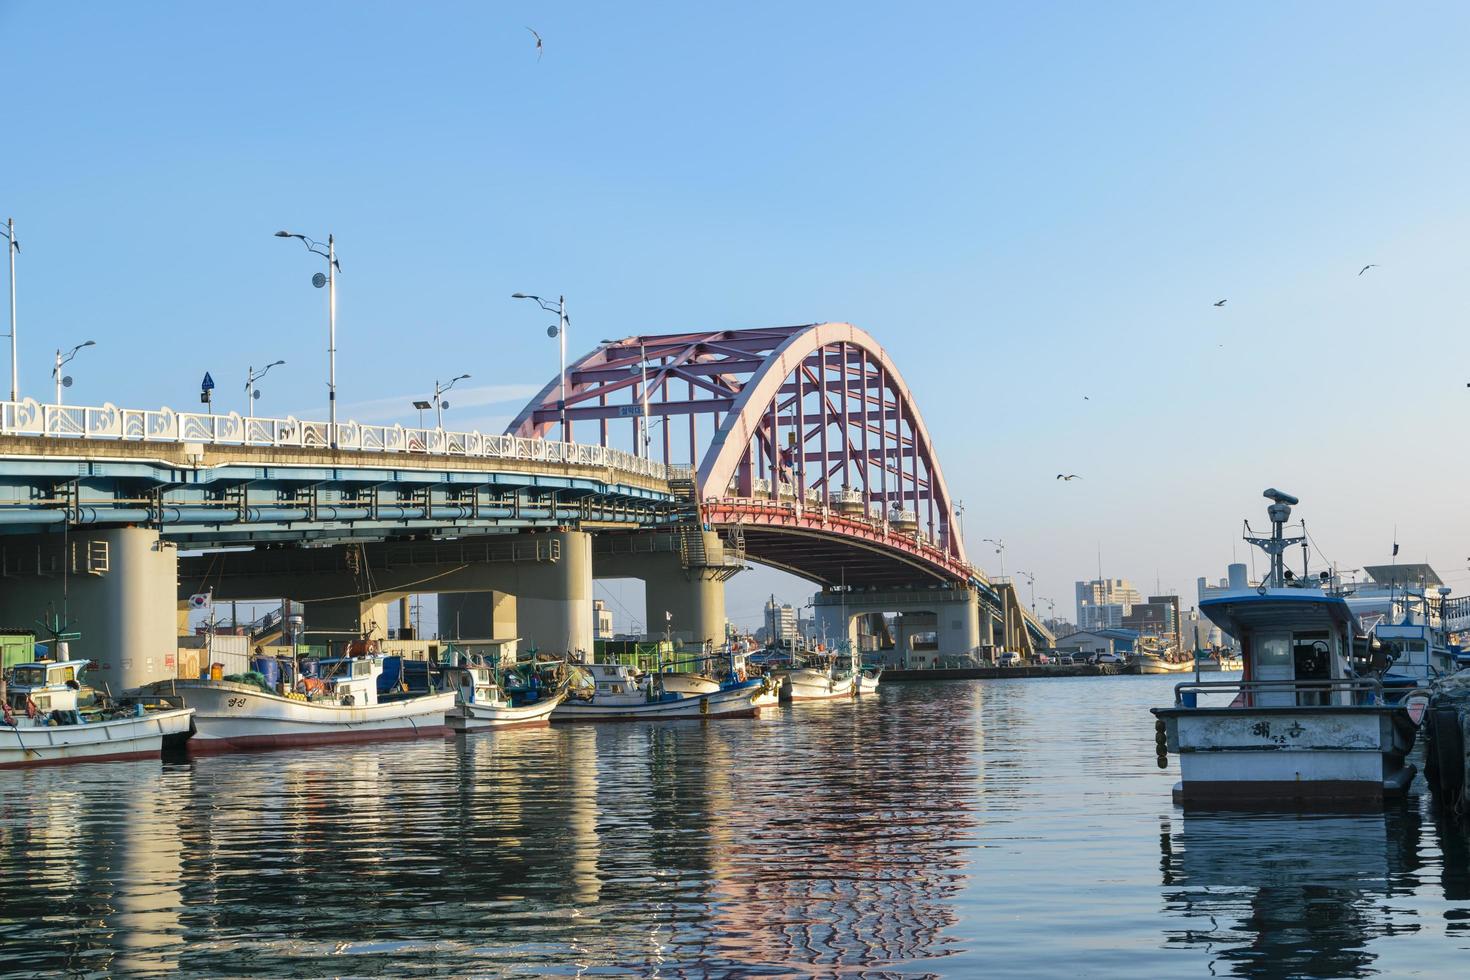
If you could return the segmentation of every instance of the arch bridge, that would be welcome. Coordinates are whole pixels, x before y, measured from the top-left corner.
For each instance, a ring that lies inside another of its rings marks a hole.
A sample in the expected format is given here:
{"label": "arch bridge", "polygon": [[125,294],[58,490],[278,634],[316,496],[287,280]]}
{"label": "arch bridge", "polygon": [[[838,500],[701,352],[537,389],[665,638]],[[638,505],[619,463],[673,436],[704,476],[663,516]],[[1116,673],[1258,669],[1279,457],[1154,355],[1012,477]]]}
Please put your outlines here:
{"label": "arch bridge", "polygon": [[[972,587],[991,609],[1002,609],[1009,583],[993,582],[968,561],[957,527],[956,507],[914,396],[891,357],[871,335],[848,323],[828,322],[771,328],[634,336],[604,341],[549,382],[514,419],[506,433],[525,438],[554,438],[627,448],[646,459],[690,467],[689,504],[705,528],[717,530],[745,558],[796,574],[832,590]],[[1019,612],[1014,640],[1023,647],[1042,634],[1040,625]]]}

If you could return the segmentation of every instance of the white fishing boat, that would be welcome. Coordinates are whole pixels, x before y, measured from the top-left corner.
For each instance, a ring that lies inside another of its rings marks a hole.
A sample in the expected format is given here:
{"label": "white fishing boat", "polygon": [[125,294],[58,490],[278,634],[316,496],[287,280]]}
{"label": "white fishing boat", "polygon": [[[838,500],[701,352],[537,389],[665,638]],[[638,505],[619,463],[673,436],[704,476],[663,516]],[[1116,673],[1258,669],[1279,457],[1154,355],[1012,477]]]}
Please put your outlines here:
{"label": "white fishing boat", "polygon": [[1190,672],[1195,669],[1194,661],[1175,661],[1155,653],[1140,653],[1130,657],[1125,667],[1125,673],[1145,675]]}
{"label": "white fishing boat", "polygon": [[446,714],[454,707],[457,695],[452,691],[379,703],[376,679],[382,671],[382,660],[377,655],[323,660],[319,662],[320,678],[301,677],[290,694],[271,691],[252,683],[209,679],[161,681],[144,690],[194,710],[196,733],[187,746],[191,754],[278,748],[347,742],[365,742],[446,734]]}
{"label": "white fishing boat", "polygon": [[1160,766],[1167,766],[1167,751],[1178,754],[1181,778],[1173,791],[1176,803],[1223,808],[1280,807],[1366,807],[1405,792],[1416,770],[1405,758],[1413,745],[1427,699],[1416,693],[1400,705],[1387,702],[1381,680],[1372,674],[1373,644],[1329,574],[1297,577],[1284,567],[1283,552],[1305,540],[1305,533],[1288,537],[1284,531],[1296,498],[1273,489],[1265,491],[1272,528],[1270,537],[1254,536],[1247,525],[1247,540],[1271,556],[1270,576],[1260,585],[1216,592],[1200,602],[1201,612],[1239,642],[1244,658],[1243,677],[1237,681],[1200,681],[1177,684],[1173,707],[1155,709]]}
{"label": "white fishing boat", "polygon": [[852,696],[857,693],[856,684],[857,672],[851,669],[851,665],[844,662],[839,670],[839,658],[832,656],[805,666],[796,665],[774,671],[772,676],[780,683],[780,700],[795,702],[819,700],[829,700]]}
{"label": "white fishing boat", "polygon": [[855,676],[855,689],[854,693],[860,696],[876,694],[883,671],[883,667],[861,669]]}
{"label": "white fishing boat", "polygon": [[188,709],[149,711],[140,703],[113,710],[91,720],[79,710],[80,679],[89,662],[85,660],[39,661],[14,666],[4,687],[3,719],[0,723],[0,769],[83,762],[159,758],[165,745],[177,745],[190,737],[192,712]]}
{"label": "white fishing boat", "polygon": [[494,679],[492,668],[482,666],[455,666],[445,668],[443,675],[456,696],[456,704],[446,712],[446,721],[451,729],[458,732],[545,726],[549,724],[551,713],[564,698],[565,693],[553,693],[527,704],[515,705]]}
{"label": "white fishing boat", "polygon": [[590,674],[592,683],[587,697],[579,697],[575,686],[571,695],[553,710],[551,720],[555,722],[580,721],[691,719],[731,717],[758,717],[761,709],[775,703],[775,695],[764,680],[753,679],[713,691],[695,694],[678,694],[662,690],[656,684],[654,675],[637,676],[629,666],[621,664],[589,664],[582,668]]}

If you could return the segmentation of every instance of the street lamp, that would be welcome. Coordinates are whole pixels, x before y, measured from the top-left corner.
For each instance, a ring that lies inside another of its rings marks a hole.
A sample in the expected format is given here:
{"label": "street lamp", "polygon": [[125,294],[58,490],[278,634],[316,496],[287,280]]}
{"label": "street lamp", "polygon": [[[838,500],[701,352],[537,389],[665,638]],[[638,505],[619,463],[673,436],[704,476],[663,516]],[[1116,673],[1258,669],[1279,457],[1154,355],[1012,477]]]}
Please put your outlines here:
{"label": "street lamp", "polygon": [[419,411],[419,428],[423,429],[424,425],[423,412],[433,407],[429,401],[425,400],[414,400],[412,406]]}
{"label": "street lamp", "polygon": [[441,385],[436,379],[433,400],[437,420],[436,425],[438,429],[443,430],[442,412],[447,406],[447,402],[441,400],[441,396],[448,391],[460,380],[470,379],[470,374],[463,374],[452,379],[447,384]]}
{"label": "street lamp", "polygon": [[247,396],[246,417],[253,416],[254,401],[260,397],[254,383],[264,377],[272,367],[284,365],[285,360],[278,360],[266,365],[257,373],[252,366],[248,366],[247,373],[247,383],[245,387]]}
{"label": "street lamp", "polygon": [[340,271],[340,266],[335,257],[334,237],[330,233],[324,250],[320,243],[303,235],[283,230],[275,233],[275,238],[300,239],[308,250],[327,259],[327,275],[319,273],[313,275],[312,282],[315,287],[327,286],[329,302],[329,441],[332,449],[337,449],[335,362],[336,349],[335,343],[336,296],[335,277]]}
{"label": "street lamp", "polygon": [[16,328],[16,301],[15,258],[21,248],[14,232],[13,219],[7,219],[6,225],[0,232],[6,237],[8,245],[10,298],[10,329],[9,334],[11,353],[11,377],[10,400],[14,402],[19,400]]}
{"label": "street lamp", "polygon": [[[1004,639],[1002,645],[1003,652],[1009,648],[1010,640],[1009,604],[1003,597],[1002,601],[1003,611],[1003,629]],[[982,541],[996,545],[996,554],[1000,556],[1000,579],[1005,579],[1004,566],[1004,554],[1005,546],[1001,540],[986,538]]]}
{"label": "street lamp", "polygon": [[56,405],[63,405],[62,396],[63,387],[70,387],[74,380],[69,376],[63,376],[61,370],[63,366],[76,356],[81,349],[95,345],[95,341],[89,340],[74,347],[64,355],[59,348],[56,352],[56,358],[53,373],[56,385]]}
{"label": "street lamp", "polygon": [[547,329],[548,336],[559,340],[560,354],[560,394],[558,405],[562,442],[569,441],[566,407],[567,381],[566,362],[566,335],[569,320],[566,314],[564,295],[559,297],[555,305],[535,295],[516,292],[510,298],[535,300],[545,311],[558,313],[558,324]]}
{"label": "street lamp", "polygon": [[953,508],[955,515],[960,519],[960,527],[961,547],[964,548],[964,523],[963,518],[965,510],[964,502],[960,500],[956,500]]}
{"label": "street lamp", "polygon": [[[641,407],[639,420],[638,441],[641,448],[641,455],[646,458],[648,454],[648,443],[649,435],[647,426],[648,406],[648,391],[646,353],[646,341],[640,335],[639,339],[640,355],[640,363],[632,370],[640,375],[640,401]],[[600,342],[604,345],[622,344],[621,341],[604,339]],[[634,455],[640,455],[636,450]]]}
{"label": "street lamp", "polygon": [[1025,578],[1029,582],[1031,601],[1031,610],[1034,617],[1035,613],[1036,600],[1034,588],[1035,576],[1031,573],[1023,571],[1018,571],[1017,574]]}

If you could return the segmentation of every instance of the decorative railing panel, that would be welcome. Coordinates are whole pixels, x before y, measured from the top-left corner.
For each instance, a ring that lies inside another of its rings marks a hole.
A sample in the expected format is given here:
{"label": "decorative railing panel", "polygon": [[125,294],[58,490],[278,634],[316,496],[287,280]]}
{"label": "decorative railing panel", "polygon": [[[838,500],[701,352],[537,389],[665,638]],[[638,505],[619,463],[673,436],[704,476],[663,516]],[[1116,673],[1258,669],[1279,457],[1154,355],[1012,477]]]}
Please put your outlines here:
{"label": "decorative railing panel", "polygon": [[[0,435],[114,440],[125,442],[186,443],[227,446],[329,448],[333,442],[330,423],[325,422],[176,412],[166,407],[156,411],[121,409],[108,403],[100,407],[48,405],[28,399],[17,402],[0,401]],[[603,467],[625,474],[667,480],[671,470],[687,471],[606,447],[484,433],[367,425],[351,421],[337,423],[336,442],[338,449],[389,454],[442,455]]]}

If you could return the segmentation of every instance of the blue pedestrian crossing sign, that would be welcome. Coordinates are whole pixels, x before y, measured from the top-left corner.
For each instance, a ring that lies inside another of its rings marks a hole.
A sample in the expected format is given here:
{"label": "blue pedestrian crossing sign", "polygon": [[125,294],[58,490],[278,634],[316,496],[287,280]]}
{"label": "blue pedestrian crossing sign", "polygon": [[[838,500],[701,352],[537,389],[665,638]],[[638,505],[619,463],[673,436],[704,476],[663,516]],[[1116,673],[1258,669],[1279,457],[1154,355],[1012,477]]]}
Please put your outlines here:
{"label": "blue pedestrian crossing sign", "polygon": [[208,391],[215,388],[215,384],[209,372],[206,372],[201,383],[201,390]]}

